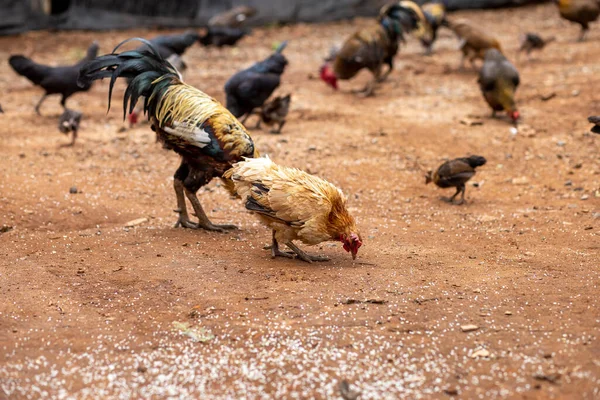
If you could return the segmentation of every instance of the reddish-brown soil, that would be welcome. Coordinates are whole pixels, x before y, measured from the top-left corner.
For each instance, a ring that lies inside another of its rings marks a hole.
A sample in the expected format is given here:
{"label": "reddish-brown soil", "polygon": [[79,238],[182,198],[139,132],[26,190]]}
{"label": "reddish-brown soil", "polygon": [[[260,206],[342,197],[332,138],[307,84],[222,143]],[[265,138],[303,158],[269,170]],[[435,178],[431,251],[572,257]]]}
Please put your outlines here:
{"label": "reddish-brown soil", "polygon": [[[397,68],[372,98],[358,99],[348,92],[370,79],[367,72],[333,92],[315,77],[323,56],[365,21],[258,29],[237,48],[218,50],[193,47],[186,55],[189,83],[222,100],[224,82],[232,73],[268,55],[273,43],[287,38],[289,63],[279,93],[293,93],[291,114],[281,135],[251,131],[260,151],[282,164],[299,167],[334,182],[348,193],[365,242],[355,263],[337,242],[309,250],[332,257],[330,262],[310,265],[296,260],[272,259],[264,248],[271,233],[214,181],[199,193],[200,198],[213,221],[236,223],[241,229],[227,235],[172,227],[176,219],[172,178],[179,156],[160,147],[147,124],[123,133],[118,89],[112,111],[106,115],[107,82],[98,83],[90,92],[76,95],[67,104],[85,113],[79,140],[74,148],[59,148],[69,140],[57,132],[58,98],[48,99],[39,118],[32,110],[42,91],[15,74],[6,63],[9,54],[22,52],[46,63],[70,63],[80,57],[93,38],[99,40],[102,54],[127,37],[156,35],[156,31],[31,33],[0,39],[1,136],[0,225],[13,228],[0,236],[0,398],[262,398],[339,398],[338,382],[345,380],[366,399],[397,398],[593,398],[600,396],[600,136],[589,133],[588,115],[600,114],[600,25],[593,26],[586,43],[577,43],[578,27],[560,19],[554,4],[535,7],[455,14],[480,24],[499,37],[510,58],[514,60],[520,34],[530,31],[558,37],[545,51],[517,63],[522,82],[517,101],[524,119],[517,135],[506,119],[491,119],[472,70],[458,71],[458,41],[446,30],[428,58],[413,38],[397,55]],[[424,173],[448,158],[479,153],[489,160],[467,187],[467,204],[453,207],[439,199],[453,191],[424,185]],[[178,322],[204,331],[205,341],[195,342],[178,329]],[[459,121],[478,117],[484,125],[467,126]],[[147,217],[143,224],[126,229],[127,221]],[[460,326],[475,324],[479,329],[465,333]]]}

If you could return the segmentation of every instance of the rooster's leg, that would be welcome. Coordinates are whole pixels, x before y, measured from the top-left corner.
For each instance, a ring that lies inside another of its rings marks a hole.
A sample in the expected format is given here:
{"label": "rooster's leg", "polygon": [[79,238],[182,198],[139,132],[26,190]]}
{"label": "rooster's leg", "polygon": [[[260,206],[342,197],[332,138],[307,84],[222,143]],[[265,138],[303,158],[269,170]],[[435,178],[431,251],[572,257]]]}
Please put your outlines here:
{"label": "rooster's leg", "polygon": [[176,229],[178,227],[191,228],[193,229],[198,228],[198,225],[190,220],[187,211],[187,207],[185,202],[184,189],[183,182],[175,177],[174,182],[174,189],[176,194],[177,200],[177,207],[179,207],[175,211],[179,213],[179,217],[175,225]]}
{"label": "rooster's leg", "polygon": [[277,241],[275,237],[277,231],[273,230],[273,233],[272,244],[270,247],[272,258],[281,257],[292,258],[296,257],[294,253],[286,252],[279,250],[279,246]]}
{"label": "rooster's leg", "polygon": [[588,29],[586,26],[582,26],[582,27],[579,38],[578,39],[579,42],[583,42],[585,39],[586,34]]}
{"label": "rooster's leg", "polygon": [[36,113],[40,116],[41,116],[40,109],[41,106],[44,101],[48,95],[46,94],[44,94],[37,104],[35,108]]}
{"label": "rooster's leg", "polygon": [[299,259],[309,263],[313,262],[325,261],[329,261],[329,258],[324,256],[316,256],[310,255],[306,253],[295,245],[290,241],[289,241],[285,244],[296,253]]}
{"label": "rooster's leg", "polygon": [[191,203],[197,217],[199,221],[196,228],[201,228],[206,230],[213,231],[223,232],[227,230],[237,229],[237,226],[233,225],[218,225],[214,224],[209,220],[204,211],[202,206],[199,201],[195,193],[191,191],[186,188],[184,188],[187,197]]}

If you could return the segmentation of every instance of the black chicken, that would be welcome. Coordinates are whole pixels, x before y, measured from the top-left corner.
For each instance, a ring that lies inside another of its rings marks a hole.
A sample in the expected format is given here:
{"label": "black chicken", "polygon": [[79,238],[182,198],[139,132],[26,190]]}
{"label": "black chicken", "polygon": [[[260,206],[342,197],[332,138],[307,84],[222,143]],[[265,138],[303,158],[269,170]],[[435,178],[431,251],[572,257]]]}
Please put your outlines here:
{"label": "black chicken", "polygon": [[206,33],[198,39],[201,44],[205,46],[214,46],[218,47],[229,46],[233,46],[240,40],[250,32],[247,30],[238,28],[222,27],[211,27],[209,26]]}
{"label": "black chicken", "polygon": [[483,165],[487,162],[485,158],[481,156],[474,155],[466,158],[458,158],[444,163],[434,172],[430,170],[426,176],[426,184],[433,182],[440,188],[456,187],[456,193],[450,198],[445,200],[452,203],[457,195],[462,192],[461,200],[455,204],[460,204],[464,203],[465,189],[465,183],[475,175],[475,168]]}
{"label": "black chicken", "polygon": [[48,95],[59,94],[62,96],[60,104],[66,110],[66,100],[75,93],[88,91],[93,83],[89,82],[82,86],[78,86],[77,81],[78,74],[82,65],[96,57],[99,47],[97,42],[93,42],[88,49],[85,57],[75,65],[54,67],[38,64],[23,55],[15,55],[10,57],[9,63],[16,72],[30,80],[33,84],[42,87],[45,91],[44,95],[37,104],[35,108],[36,113],[40,115],[40,107]]}
{"label": "black chicken", "polygon": [[534,33],[528,33],[522,38],[521,45],[519,49],[519,53],[524,51],[528,57],[533,50],[541,50],[549,43],[555,40],[554,36],[545,39]]}
{"label": "black chicken", "polygon": [[239,118],[245,115],[241,122],[244,123],[248,116],[252,114],[254,109],[261,107],[280,84],[280,79],[288,62],[282,52],[286,46],[287,40],[279,46],[274,53],[264,60],[255,64],[250,67],[235,74],[227,81],[224,88],[226,93],[226,107],[235,117]]}

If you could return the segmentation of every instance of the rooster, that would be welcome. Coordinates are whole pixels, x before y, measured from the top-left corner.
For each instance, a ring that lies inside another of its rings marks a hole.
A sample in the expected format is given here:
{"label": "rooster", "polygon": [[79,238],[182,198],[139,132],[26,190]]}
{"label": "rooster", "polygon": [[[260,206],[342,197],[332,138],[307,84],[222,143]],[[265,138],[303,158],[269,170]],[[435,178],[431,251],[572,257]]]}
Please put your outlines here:
{"label": "rooster", "polygon": [[[245,202],[245,207],[256,214],[260,220],[273,230],[271,251],[272,257],[297,257],[306,262],[330,260],[326,257],[309,255],[295,245],[293,240],[299,240],[308,245],[315,245],[328,240],[341,241],[345,250],[355,259],[362,242],[361,236],[357,229],[354,219],[346,208],[346,199],[341,190],[327,181],[294,168],[279,166],[266,157],[250,159],[238,163],[225,173],[225,177],[232,179],[237,192]],[[291,249],[293,253],[282,252],[279,248],[279,244],[284,244]]]}
{"label": "rooster", "polygon": [[[161,57],[156,48],[149,42],[143,39],[137,38],[126,40],[117,46],[112,54],[101,56],[83,66],[80,73],[79,81],[84,84],[106,77],[111,77],[108,106],[110,110],[110,101],[114,84],[119,76],[130,80],[124,95],[123,106],[124,115],[133,110],[140,96],[144,96],[144,111],[148,116],[153,129],[164,146],[181,155],[182,161],[174,176],[174,189],[176,194],[179,217],[175,227],[200,228],[213,231],[221,231],[237,228],[233,225],[216,225],[209,220],[198,199],[196,192],[215,177],[221,177],[236,162],[240,161],[245,157],[253,157],[257,155],[253,141],[242,124],[226,109],[217,101],[201,91],[183,82],[178,72],[171,64]],[[126,51],[119,54],[115,53],[123,44],[132,40],[138,40],[147,45],[148,50]],[[185,197],[189,200],[198,219],[198,223],[192,222],[188,216]],[[227,188],[231,190],[232,186],[230,181],[224,183]]]}
{"label": "rooster", "polygon": [[475,175],[475,168],[484,165],[487,161],[484,157],[475,155],[465,158],[458,158],[444,163],[434,172],[430,170],[426,176],[426,184],[431,182],[435,183],[438,187],[443,188],[456,187],[456,193],[449,199],[443,198],[448,202],[453,203],[456,196],[462,192],[461,200],[457,204],[459,205],[464,203],[465,189],[465,183]]}
{"label": "rooster", "polygon": [[485,32],[476,28],[464,20],[450,21],[447,20],[443,23],[454,32],[461,39],[460,49],[462,53],[462,56],[460,68],[464,68],[465,61],[468,57],[470,64],[475,68],[475,60],[484,58],[485,52],[487,49],[494,48],[501,52],[502,51],[501,46],[497,39]]}
{"label": "rooster", "polygon": [[597,20],[600,15],[600,0],[554,0],[558,5],[559,12],[561,17],[567,20],[581,25],[581,32],[578,41],[583,41],[589,28],[589,23]]}
{"label": "rooster", "polygon": [[588,119],[589,122],[594,124],[594,125],[591,130],[591,132],[598,134],[600,134],[600,116],[590,116]]}
{"label": "rooster", "polygon": [[288,63],[287,59],[282,53],[288,43],[285,41],[276,48],[274,53],[264,60],[256,63],[250,67],[235,74],[227,81],[224,87],[226,95],[226,108],[237,118],[244,116],[242,123],[253,113],[255,109],[263,106],[265,102],[280,84],[281,77]]}
{"label": "rooster", "polygon": [[519,116],[514,99],[515,93],[520,81],[519,75],[517,70],[506,58],[502,53],[495,49],[490,49],[486,51],[483,66],[480,71],[478,82],[484,97],[487,102],[492,109],[492,118],[497,111],[506,111],[514,123],[518,120]]}
{"label": "rooster", "polygon": [[46,91],[35,107],[36,114],[41,115],[40,108],[47,96],[55,94],[59,94],[62,96],[60,104],[66,110],[66,100],[75,93],[88,91],[91,87],[91,82],[80,87],[77,82],[77,76],[82,65],[96,57],[99,48],[97,42],[93,42],[87,50],[86,56],[75,65],[54,67],[49,66],[36,63],[27,57],[20,55],[14,55],[9,58],[9,63],[16,72],[31,81],[34,85],[39,86]]}
{"label": "rooster", "polygon": [[[395,3],[382,7],[376,24],[358,31],[345,41],[341,49],[330,56],[320,70],[320,78],[333,89],[338,90],[338,80],[348,80],[357,75],[359,71],[365,68],[372,72],[373,78],[364,89],[355,92],[364,97],[373,94],[376,83],[381,82],[390,74],[394,67],[393,62],[394,57],[398,51],[398,40],[404,40],[403,34],[416,29],[419,19],[414,10]],[[389,66],[385,74],[381,74],[384,63]]]}

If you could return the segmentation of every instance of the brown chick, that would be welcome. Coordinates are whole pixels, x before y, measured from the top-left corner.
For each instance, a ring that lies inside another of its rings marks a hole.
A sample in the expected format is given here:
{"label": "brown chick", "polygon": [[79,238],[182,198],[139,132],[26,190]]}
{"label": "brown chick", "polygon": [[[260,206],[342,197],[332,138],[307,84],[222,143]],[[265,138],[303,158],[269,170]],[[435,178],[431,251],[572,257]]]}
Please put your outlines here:
{"label": "brown chick", "polygon": [[257,11],[255,8],[246,5],[242,5],[233,8],[229,10],[214,16],[208,21],[208,25],[212,27],[222,27],[237,28],[244,24],[247,19],[255,15]]}
{"label": "brown chick", "polygon": [[440,188],[456,187],[456,192],[450,199],[444,198],[448,202],[452,203],[457,195],[462,192],[461,200],[455,204],[459,205],[464,203],[465,189],[465,183],[475,175],[475,168],[486,164],[486,159],[481,156],[474,155],[466,158],[458,158],[444,163],[434,172],[430,170],[426,176],[426,184],[433,182]]}
{"label": "brown chick", "polygon": [[523,38],[519,49],[519,53],[524,51],[528,57],[533,50],[541,50],[549,43],[555,40],[554,36],[545,39],[538,35],[534,33],[527,33]]}
{"label": "brown chick", "polygon": [[[306,262],[319,261],[328,261],[327,257],[309,255],[295,245],[293,240],[299,240],[308,245],[314,245],[330,240],[341,241],[345,250],[355,259],[362,240],[355,223],[346,206],[346,198],[336,186],[322,179],[297,169],[279,166],[266,157],[245,160],[234,165],[223,177],[233,179],[236,191],[245,202],[245,207],[256,214],[259,219],[273,230],[271,253],[273,258],[278,257],[298,258]],[[289,253],[279,250],[280,242],[290,248],[294,253]]]}
{"label": "brown chick", "polygon": [[492,109],[492,118],[497,111],[505,111],[515,124],[520,115],[516,107],[514,99],[515,93],[520,81],[519,75],[517,70],[506,58],[502,53],[495,49],[487,49],[485,56],[484,63],[480,71],[478,81],[483,95],[486,101]]}
{"label": "brown chick", "polygon": [[291,100],[291,93],[283,97],[277,96],[267,103],[262,107],[259,120],[257,126],[258,129],[262,120],[266,125],[271,126],[275,124],[279,124],[277,129],[271,130],[271,133],[280,134],[283,126],[286,122],[286,117],[288,113]]}
{"label": "brown chick", "polygon": [[462,53],[462,56],[460,68],[464,68],[465,61],[468,57],[470,64],[475,68],[475,60],[484,58],[485,52],[487,49],[494,48],[501,52],[501,46],[497,39],[490,35],[474,27],[464,20],[451,21],[446,20],[445,24],[461,39],[460,49]]}
{"label": "brown chick", "polygon": [[589,23],[597,20],[600,13],[600,0],[555,0],[558,5],[560,15],[565,19],[578,24],[581,25],[581,32],[578,41],[583,41],[589,28]]}
{"label": "brown chick", "polygon": [[600,116],[590,116],[588,119],[589,122],[594,124],[594,125],[591,130],[591,132],[598,134],[600,134]]}
{"label": "brown chick", "polygon": [[65,134],[72,133],[72,138],[70,143],[68,144],[61,145],[61,147],[69,147],[74,145],[76,140],[80,122],[82,117],[82,113],[77,111],[66,108],[59,120],[58,128],[61,133]]}

